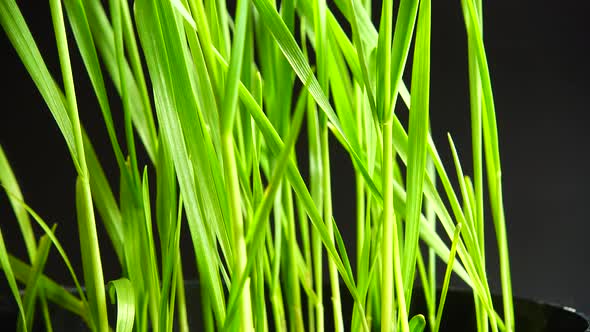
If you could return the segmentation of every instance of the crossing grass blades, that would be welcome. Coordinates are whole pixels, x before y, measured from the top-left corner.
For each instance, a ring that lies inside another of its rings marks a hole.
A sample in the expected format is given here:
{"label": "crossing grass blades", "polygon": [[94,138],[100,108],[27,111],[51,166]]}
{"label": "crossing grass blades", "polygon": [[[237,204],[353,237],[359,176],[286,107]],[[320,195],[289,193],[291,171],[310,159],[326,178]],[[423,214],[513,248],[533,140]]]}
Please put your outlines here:
{"label": "crossing grass blades", "polygon": [[[515,331],[502,193],[501,167],[493,95],[482,35],[482,0],[460,0],[466,31],[472,142],[472,177],[463,173],[460,156],[452,141],[435,143],[430,135],[429,112],[431,45],[431,0],[401,0],[394,10],[393,0],[383,0],[378,25],[371,23],[372,0],[335,0],[329,6],[325,0],[237,0],[234,13],[223,0],[49,0],[62,77],[52,77],[15,0],[0,0],[0,23],[46,103],[65,141],[77,174],[75,198],[83,274],[78,276],[60,243],[60,233],[27,205],[4,153],[0,149],[0,179],[21,231],[27,257],[15,257],[7,251],[0,231],[0,263],[19,308],[18,330],[30,331],[36,314],[50,331],[49,302],[79,316],[94,331],[171,331],[175,325],[179,330],[232,331],[323,331],[330,325],[336,331],[438,331],[445,312],[445,300],[451,276],[462,279],[472,290],[478,331]],[[356,216],[348,220],[335,220],[331,186],[335,183],[329,141],[333,136],[349,155],[355,170]],[[97,156],[80,117],[77,88],[83,74],[89,77],[112,149],[112,156]],[[502,298],[501,308],[493,302],[486,272],[484,223],[494,224],[499,255]],[[58,250],[78,291],[73,292],[57,284],[43,271],[49,250]],[[104,280],[99,241],[110,242],[123,272],[118,280]],[[183,269],[196,269],[199,274],[201,311],[188,311]],[[338,225],[356,222],[356,267],[352,265]],[[298,165],[294,148],[303,128],[307,129],[308,170]],[[99,160],[113,157],[118,167],[118,188],[109,182]],[[428,309],[419,315],[409,316],[412,294],[423,291]],[[189,232],[194,252],[180,252],[180,233]],[[86,73],[72,72],[71,56],[80,54]],[[454,164],[443,166],[439,150],[453,151]],[[108,304],[116,302],[116,326],[109,326]],[[354,302],[352,317],[343,317],[343,299]],[[188,316],[201,315],[204,326],[188,326]],[[436,280],[436,264],[447,266],[444,280]],[[124,124],[114,124],[113,112],[123,112]],[[138,154],[144,151],[151,165],[140,164]],[[97,238],[97,228],[105,228],[109,238]],[[410,114],[403,124],[394,109]],[[484,220],[484,207],[491,207],[491,220]],[[32,229],[41,227],[45,234],[37,239]],[[411,71],[411,80],[403,81],[403,72]],[[107,94],[110,83],[119,95]],[[182,266],[188,256],[195,265]]]}

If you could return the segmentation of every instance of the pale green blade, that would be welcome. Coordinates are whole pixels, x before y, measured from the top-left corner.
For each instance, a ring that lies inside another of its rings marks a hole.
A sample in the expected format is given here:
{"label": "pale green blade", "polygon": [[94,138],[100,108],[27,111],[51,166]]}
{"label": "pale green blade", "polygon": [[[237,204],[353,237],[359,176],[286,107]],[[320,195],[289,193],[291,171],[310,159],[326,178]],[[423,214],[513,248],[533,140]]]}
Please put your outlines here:
{"label": "pale green blade", "polygon": [[107,289],[110,295],[111,303],[117,303],[117,313],[116,332],[131,332],[133,329],[135,314],[135,297],[133,285],[127,278],[121,278],[116,280],[110,281],[107,285]]}

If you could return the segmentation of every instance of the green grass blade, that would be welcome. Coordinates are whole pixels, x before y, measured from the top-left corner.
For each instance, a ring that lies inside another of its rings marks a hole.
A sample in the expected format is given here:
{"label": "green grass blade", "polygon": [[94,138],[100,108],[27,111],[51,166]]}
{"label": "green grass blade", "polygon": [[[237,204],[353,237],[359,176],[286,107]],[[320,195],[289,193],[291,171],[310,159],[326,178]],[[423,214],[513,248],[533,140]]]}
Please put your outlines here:
{"label": "green grass blade", "polygon": [[[235,280],[239,280],[244,272],[248,257],[246,243],[244,236],[244,221],[242,213],[240,187],[237,171],[236,158],[234,151],[233,127],[236,114],[238,110],[238,87],[242,68],[247,29],[249,4],[248,0],[238,0],[236,12],[236,26],[231,51],[229,68],[226,77],[224,95],[221,106],[221,119],[222,153],[225,171],[225,180],[230,206],[229,210],[233,240],[233,247],[236,251],[233,262]],[[253,330],[253,321],[251,303],[250,280],[246,279],[244,287],[240,290],[240,329],[246,331]]]}
{"label": "green grass blade", "polygon": [[[170,15],[171,8],[163,4],[157,4],[148,0],[136,1],[135,13],[138,24],[138,31],[146,57],[154,90],[156,105],[156,111],[163,136],[163,142],[168,146],[175,168],[181,193],[186,203],[185,207],[190,231],[195,251],[200,253],[197,263],[203,284],[203,289],[207,289],[207,295],[211,297],[211,303],[218,323],[223,324],[225,317],[225,302],[215,260],[217,256],[207,230],[199,197],[195,187],[195,176],[191,161],[189,157],[187,147],[179,117],[174,110],[187,110],[196,108],[175,104],[186,97],[192,96],[192,91],[183,96],[177,94],[183,90],[175,91],[175,83],[171,75],[171,61],[168,57],[165,40],[160,26],[163,22],[174,23],[169,21],[170,17],[161,15]],[[179,42],[176,26],[163,26],[171,38],[166,39],[170,44]],[[185,78],[185,70],[180,69],[174,71],[176,80]],[[190,157],[197,158],[197,154]],[[194,139],[193,144],[199,141]],[[177,62],[172,65],[179,66]]]}
{"label": "green grass blade", "polygon": [[131,63],[123,62],[123,69],[124,77],[122,81],[119,75],[119,66],[116,55],[114,32],[100,0],[83,0],[85,12],[95,45],[101,56],[102,62],[119,94],[122,95],[124,89],[132,100],[139,100],[130,105],[131,116],[138,134],[151,160],[155,162],[158,139],[144,75],[132,25],[127,2],[121,1],[122,9],[124,36]]}
{"label": "green grass blade", "polygon": [[411,299],[415,270],[415,264],[418,247],[418,242],[420,230],[420,216],[422,209],[423,186],[425,177],[429,128],[430,63],[430,41],[431,19],[431,5],[430,0],[422,0],[420,5],[416,36],[412,75],[411,108],[408,133],[408,152],[406,186],[407,190],[405,230],[404,258],[402,264],[402,271],[405,284],[405,297]]}
{"label": "green grass blade", "polygon": [[418,10],[418,0],[401,0],[399,6],[395,28],[395,32],[391,46],[391,71],[386,72],[391,74],[391,78],[390,95],[393,99],[388,108],[384,110],[384,119],[390,121],[393,116],[393,112],[395,108],[398,92],[399,94],[403,73],[405,68]]}
{"label": "green grass blade", "polygon": [[450,256],[449,260],[443,281],[443,284],[438,307],[438,311],[436,317],[435,325],[434,327],[433,332],[439,332],[440,324],[447,294],[449,286],[452,268],[453,263],[455,256],[461,230],[461,223],[456,227],[452,242]]}
{"label": "green grass blade", "polygon": [[0,184],[4,187],[6,191],[12,193],[16,198],[12,198],[9,194],[9,200],[19,225],[20,230],[24,240],[30,262],[35,261],[37,249],[37,245],[29,217],[26,211],[19,202],[23,200],[23,196],[15,176],[12,170],[2,147],[0,145]]}
{"label": "green grass blade", "polygon": [[[26,330],[31,331],[33,326],[33,318],[35,314],[36,301],[39,296],[40,298],[39,289],[39,281],[44,269],[51,246],[51,242],[47,235],[44,235],[40,238],[37,256],[32,267],[32,273],[30,274],[26,284],[25,292],[23,298],[23,304],[26,315]],[[54,225],[51,231],[55,231],[56,224]],[[17,330],[21,330],[23,325],[21,325]]]}
{"label": "green grass blade", "polygon": [[467,186],[460,162],[457,150],[450,134],[448,134],[448,139],[452,154],[456,170],[457,177],[463,201],[465,220],[465,236],[464,236],[467,247],[474,258],[474,261],[479,271],[485,271],[481,265],[480,257],[482,257],[481,252],[481,247],[478,242],[478,238],[475,234],[475,229],[476,225],[470,200]]}
{"label": "green grass blade", "polygon": [[[42,229],[52,242],[64,262],[81,299],[83,311],[77,303],[78,302],[68,295],[64,293],[62,288],[47,278],[42,279],[42,284],[47,296],[51,299],[58,298],[67,299],[62,303],[70,304],[66,309],[79,314],[84,318],[86,322],[92,323],[93,315],[85,313],[88,305],[85,294],[82,289],[72,265],[61,244],[44,220],[37,214],[23,201],[18,201],[25,209],[33,219]],[[15,271],[18,272],[18,277],[22,282],[26,282],[28,277],[32,272],[32,268],[16,258],[10,257],[10,261],[15,267]],[[10,193],[7,193],[17,200],[17,198]]]}
{"label": "green grass blade", "polygon": [[99,247],[87,165],[83,144],[82,130],[78,113],[75,90],[62,7],[61,0],[51,0],[50,4],[60,63],[65,89],[66,98],[76,149],[75,159],[79,162],[78,179],[76,185],[76,202],[82,259],[86,287],[88,288],[89,304],[94,317],[95,328],[101,332],[106,332],[108,328],[108,323],[102,266]]}
{"label": "green grass blade", "polygon": [[344,140],[346,146],[357,166],[363,175],[370,189],[377,195],[379,195],[379,191],[368,174],[358,152],[358,147],[354,146],[351,147],[351,143],[345,135],[339,120],[319,82],[316,78],[304,55],[295,40],[293,36],[272,5],[269,0],[252,0],[265,24],[274,37],[285,57],[303,84],[308,87],[309,92],[326,115],[328,119]]}
{"label": "green grass blade", "polygon": [[483,39],[481,24],[481,19],[478,14],[473,1],[463,0],[461,2],[468,38],[473,38],[475,42],[475,56],[478,66],[481,81],[483,97],[483,140],[486,159],[486,169],[492,213],[496,234],[499,254],[503,304],[505,316],[506,328],[508,332],[514,331],[514,310],[513,306],[509,256],[502,194],[501,167],[497,123],[491,81]]}
{"label": "green grass blade", "polygon": [[122,219],[120,210],[109,183],[91,142],[86,133],[84,133],[84,148],[86,153],[88,170],[91,175],[90,180],[90,184],[92,196],[97,211],[100,216],[111,241],[116,254],[120,263],[124,262],[123,234]]}
{"label": "green grass blade", "polygon": [[170,1],[174,8],[190,26],[194,29],[196,29],[196,24],[192,17],[185,6],[184,5],[180,0],[170,0]]}
{"label": "green grass blade", "polygon": [[[281,186],[281,181],[287,168],[301,126],[305,108],[305,103],[301,103],[296,109],[291,130],[288,136],[286,145],[277,158],[272,175],[261,202],[259,203],[254,215],[253,221],[246,236],[246,242],[249,246],[247,261],[247,265],[244,269],[244,275],[240,278],[239,282],[233,283],[228,304],[228,322],[231,322],[235,310],[232,310],[240,290],[248,275],[254,266],[255,259],[259,252],[264,240],[265,223],[271,210],[273,204],[277,198],[277,194]],[[305,98],[299,99],[305,101]]]}
{"label": "green grass blade", "polygon": [[110,297],[111,303],[117,303],[117,313],[116,332],[130,332],[133,330],[133,326],[135,315],[135,297],[133,285],[127,278],[122,278],[111,281],[107,284],[107,288]]}
{"label": "green grass blade", "polygon": [[417,315],[416,315],[411,319],[409,323],[409,327],[411,332],[421,332],[425,329],[426,323],[425,317],[423,315],[419,314]]}
{"label": "green grass blade", "polygon": [[14,0],[2,0],[0,3],[0,23],[39,91],[52,114],[66,142],[73,160],[77,168],[79,168],[74,141],[74,136],[71,123],[61,91],[50,74],[23,17]]}
{"label": "green grass blade", "polygon": [[[377,115],[377,112],[375,100],[375,95],[372,86],[372,81],[370,78],[368,70],[368,64],[367,64],[365,47],[359,31],[359,20],[356,6],[357,0],[349,0],[349,5],[348,7],[350,11],[352,19],[350,21],[352,29],[353,38],[356,49],[359,62],[362,71],[363,79],[363,83],[366,90],[367,96],[369,100],[369,104],[375,116]],[[359,12],[364,12],[364,9]]]}
{"label": "green grass blade", "polygon": [[43,318],[45,323],[45,327],[47,332],[53,332],[53,325],[51,319],[51,314],[50,316],[47,300],[45,296],[45,294],[41,294],[40,299],[41,303],[41,307]]}
{"label": "green grass blade", "polygon": [[124,158],[116,135],[104,81],[96,50],[86,15],[81,0],[64,0],[66,11],[77,45],[97,98],[104,120],[112,147],[120,167],[124,164]]}
{"label": "green grass blade", "polygon": [[[51,279],[44,275],[41,275],[39,281],[39,288],[43,290],[44,295],[48,300],[66,310],[82,318],[85,322],[89,323],[89,317],[88,308],[84,302],[74,296],[72,292],[64,288]],[[26,283],[33,270],[32,267],[19,259],[9,255],[9,260],[13,270],[16,279],[22,283]]]}
{"label": "green grass blade", "polygon": [[[10,290],[15,299],[20,313],[20,317],[22,322],[26,322],[27,320],[24,307],[16,280],[9,260],[9,256],[6,248],[2,232],[0,229],[0,264],[8,282]],[[27,331],[26,324],[24,330]]]}

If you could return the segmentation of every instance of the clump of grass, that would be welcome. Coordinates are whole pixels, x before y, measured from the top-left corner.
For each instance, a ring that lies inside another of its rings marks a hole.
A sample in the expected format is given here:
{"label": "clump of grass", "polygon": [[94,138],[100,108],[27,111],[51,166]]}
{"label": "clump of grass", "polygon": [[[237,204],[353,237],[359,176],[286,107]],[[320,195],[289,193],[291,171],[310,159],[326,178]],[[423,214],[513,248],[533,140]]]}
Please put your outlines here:
{"label": "clump of grass", "polygon": [[[0,148],[0,179],[16,215],[28,256],[25,260],[9,255],[0,232],[0,263],[20,310],[19,329],[30,330],[38,301],[49,330],[51,323],[46,303],[52,302],[80,316],[94,331],[108,331],[106,291],[117,305],[117,331],[171,331],[174,325],[184,330],[267,331],[272,324],[276,330],[323,331],[329,318],[335,330],[438,331],[452,271],[473,289],[479,331],[514,331],[509,262],[502,199],[501,167],[493,98],[482,34],[482,6],[479,0],[461,0],[467,35],[474,179],[464,175],[458,153],[450,136],[449,141],[460,191],[456,193],[429,132],[431,0],[401,0],[395,13],[392,0],[383,1],[378,28],[371,21],[372,1],[335,0],[332,7],[323,0],[285,0],[277,4],[269,0],[238,0],[232,14],[223,0],[135,0],[132,7],[124,0],[49,0],[64,85],[59,86],[49,72],[15,0],[0,0],[0,23],[52,113],[69,150],[77,173],[76,200],[85,293],[58,239],[59,232],[47,225],[25,202],[5,156]],[[78,78],[71,70],[70,49],[74,44],[81,56],[101,111],[119,173],[119,188],[111,187],[78,115],[76,85]],[[356,272],[353,268],[333,214],[331,163],[329,138],[333,135],[350,155],[356,176]],[[499,248],[504,316],[496,314],[487,280],[484,241],[484,193],[487,189]],[[201,287],[201,313],[187,311],[183,271],[180,237],[185,228],[190,234]],[[49,248],[56,247],[67,266],[79,291],[71,294],[43,273]],[[121,276],[105,285],[96,227],[105,227],[123,272]],[[309,177],[304,180],[294,148],[305,120],[308,139]],[[417,270],[429,309],[421,315],[409,316]],[[436,301],[436,257],[447,265],[440,298]],[[341,303],[349,298],[355,303],[350,326],[345,326]],[[395,111],[399,95],[409,112],[408,123],[401,123]],[[198,313],[203,319],[203,327],[189,327],[187,317]],[[411,88],[409,92],[401,75],[411,62]],[[119,98],[108,98],[106,76],[113,82]],[[123,112],[124,126],[115,126],[112,111]],[[330,295],[333,316],[325,316],[324,298]],[[151,165],[139,165],[138,152],[144,149]],[[31,217],[46,233],[37,241]],[[339,10],[347,22],[339,22],[332,10]],[[123,143],[118,140],[116,128],[124,128]],[[424,253],[419,247],[420,239],[428,246]],[[26,291],[19,294],[19,281]],[[352,27],[347,35],[342,25]],[[326,263],[329,275],[322,275]]]}

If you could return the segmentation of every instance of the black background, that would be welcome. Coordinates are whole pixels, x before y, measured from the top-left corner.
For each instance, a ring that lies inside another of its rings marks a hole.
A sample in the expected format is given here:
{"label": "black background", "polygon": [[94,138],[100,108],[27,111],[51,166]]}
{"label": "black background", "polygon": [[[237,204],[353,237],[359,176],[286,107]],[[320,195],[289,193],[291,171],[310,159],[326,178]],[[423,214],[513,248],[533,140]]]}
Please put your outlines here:
{"label": "black background", "polygon": [[[590,274],[587,239],[590,228],[589,209],[590,187],[587,118],[590,84],[588,2],[510,1],[503,0],[484,2],[485,41],[494,89],[502,155],[505,205],[508,227],[514,291],[516,295],[561,303],[590,313],[590,292],[587,287]],[[75,265],[79,260],[74,204],[75,172],[63,140],[46,107],[5,35],[0,33],[0,142],[13,166],[28,202],[49,222],[59,223],[57,233]],[[435,1],[433,2],[432,49],[431,126],[440,151],[449,159],[445,134],[451,131],[469,174],[470,144],[465,35],[459,1]],[[84,124],[97,143],[97,148],[111,178],[115,179],[114,165],[98,107],[77,53],[73,52],[80,107]],[[333,160],[335,215],[345,238],[353,243],[354,185],[349,158],[335,147]],[[41,51],[55,77],[60,77],[52,28],[47,1],[17,1],[23,10]],[[0,223],[9,250],[25,258],[24,247],[6,199],[3,195],[0,199]],[[47,273],[62,283],[71,284],[62,263],[53,250]],[[118,268],[108,244],[103,246],[104,266],[107,280],[117,277]],[[494,252],[494,242],[491,236],[487,243],[491,253],[488,268],[494,289],[498,289],[498,270]],[[194,264],[184,264],[187,277],[195,276]],[[99,229],[99,237],[104,239],[107,235]],[[114,93],[110,101],[116,104]]]}

